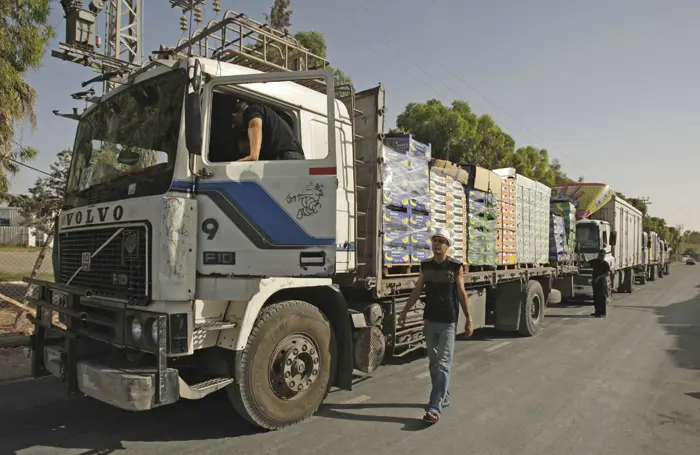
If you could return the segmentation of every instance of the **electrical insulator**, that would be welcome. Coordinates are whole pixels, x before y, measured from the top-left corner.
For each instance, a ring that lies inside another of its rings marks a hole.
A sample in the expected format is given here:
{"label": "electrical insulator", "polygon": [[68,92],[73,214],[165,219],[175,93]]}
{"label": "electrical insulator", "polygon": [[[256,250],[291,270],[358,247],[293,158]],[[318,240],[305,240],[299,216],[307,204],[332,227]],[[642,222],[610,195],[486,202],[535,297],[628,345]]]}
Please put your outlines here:
{"label": "electrical insulator", "polygon": [[182,32],[186,32],[188,29],[188,22],[187,17],[183,14],[180,18],[180,28]]}
{"label": "electrical insulator", "polygon": [[203,16],[201,7],[198,6],[194,8],[194,19],[197,24],[201,24],[201,23],[203,20]]}
{"label": "electrical insulator", "polygon": [[213,0],[213,8],[214,12],[218,15],[220,13],[221,9],[221,1],[219,0]]}

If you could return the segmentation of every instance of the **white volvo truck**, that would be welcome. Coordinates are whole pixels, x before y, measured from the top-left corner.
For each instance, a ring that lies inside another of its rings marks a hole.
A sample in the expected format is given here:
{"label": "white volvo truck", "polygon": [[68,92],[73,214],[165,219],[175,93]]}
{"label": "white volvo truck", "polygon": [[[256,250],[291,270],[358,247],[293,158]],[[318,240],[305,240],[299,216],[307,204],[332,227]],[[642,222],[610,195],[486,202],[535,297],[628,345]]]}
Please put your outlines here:
{"label": "white volvo truck", "polygon": [[[381,153],[385,106],[382,86],[350,96],[343,103],[335,98],[332,71],[256,71],[243,54],[237,54],[237,63],[181,55],[175,48],[173,57],[148,65],[102,97],[80,115],[64,206],[56,227],[55,283],[27,279],[39,289],[32,346],[34,376],[52,374],[61,378],[70,393],[82,393],[126,410],[146,410],[184,399],[197,399],[224,388],[237,411],[255,425],[272,430],[303,420],[314,414],[333,385],[351,390],[354,368],[369,373],[385,359],[422,346],[421,310],[413,312],[401,327],[395,321],[416,281],[415,271],[387,277],[382,266]],[[528,336],[538,333],[551,288],[571,286],[575,267],[542,265],[525,269],[469,271],[466,277],[475,329],[490,324]],[[231,137],[231,107],[239,99],[272,107],[289,122],[304,148],[305,160],[244,162],[234,161],[238,145]],[[65,327],[52,323],[57,312]]]}
{"label": "white volvo truck", "polygon": [[[576,230],[578,251],[586,262],[596,258],[601,249],[606,250],[606,261],[610,264],[612,272],[612,290],[619,292],[633,293],[637,278],[636,271],[643,262],[642,237],[642,213],[632,205],[613,194],[611,199],[599,209],[591,213],[587,219],[577,221]],[[581,268],[579,275],[575,279],[575,296],[591,296],[593,292],[591,284],[591,269]]]}

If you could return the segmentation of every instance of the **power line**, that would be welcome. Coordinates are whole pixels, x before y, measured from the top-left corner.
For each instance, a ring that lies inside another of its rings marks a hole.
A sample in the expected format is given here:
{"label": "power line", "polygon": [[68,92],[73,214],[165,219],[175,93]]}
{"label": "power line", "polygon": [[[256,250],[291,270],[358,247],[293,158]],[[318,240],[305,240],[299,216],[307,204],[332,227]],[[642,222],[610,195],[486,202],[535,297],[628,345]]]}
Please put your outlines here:
{"label": "power line", "polygon": [[8,156],[0,155],[0,157],[16,164],[35,171],[45,175],[53,178],[53,175],[44,171],[19,161],[9,157]]}
{"label": "power line", "polygon": [[[521,122],[515,118],[494,102],[470,84],[460,76],[456,74],[440,62],[432,58],[428,57],[427,59],[438,65],[454,77],[459,80],[480,97],[516,123],[524,130],[528,132],[541,141],[553,151],[552,145]],[[461,96],[459,92],[438,78],[380,38],[375,36],[378,41],[418,69],[444,86],[455,94]],[[368,29],[364,27],[356,21],[348,16],[331,4],[325,3],[323,4],[365,32],[370,33]],[[356,5],[363,9],[366,13],[382,23],[384,28],[391,30],[378,16],[361,4],[356,3]],[[591,171],[582,166],[571,157],[560,151],[556,151],[559,154],[572,161],[581,169],[585,171]]]}

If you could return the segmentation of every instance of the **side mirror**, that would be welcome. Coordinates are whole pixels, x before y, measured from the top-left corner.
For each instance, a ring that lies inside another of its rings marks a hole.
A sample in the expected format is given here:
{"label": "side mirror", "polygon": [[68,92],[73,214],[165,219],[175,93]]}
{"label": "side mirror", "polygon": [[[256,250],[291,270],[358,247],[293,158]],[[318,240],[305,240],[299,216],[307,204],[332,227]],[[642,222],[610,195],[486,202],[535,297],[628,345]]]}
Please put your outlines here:
{"label": "side mirror", "polygon": [[186,146],[190,154],[195,155],[201,155],[202,139],[202,126],[201,103],[201,95],[197,92],[192,92],[186,95],[185,104],[185,132]]}
{"label": "side mirror", "polygon": [[118,154],[117,161],[120,164],[129,165],[127,166],[132,166],[136,165],[139,161],[141,155],[138,153],[130,149],[124,149]]}
{"label": "side mirror", "polygon": [[610,235],[610,239],[609,243],[611,246],[615,246],[616,244],[617,237],[617,233],[616,231],[612,231]]}

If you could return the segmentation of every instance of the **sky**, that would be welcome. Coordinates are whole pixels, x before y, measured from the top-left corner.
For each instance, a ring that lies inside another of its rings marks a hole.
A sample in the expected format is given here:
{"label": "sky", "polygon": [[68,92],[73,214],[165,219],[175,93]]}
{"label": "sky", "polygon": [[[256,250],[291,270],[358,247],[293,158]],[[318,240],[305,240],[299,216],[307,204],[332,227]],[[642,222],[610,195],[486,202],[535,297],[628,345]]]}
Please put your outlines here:
{"label": "sky", "polygon": [[[350,75],[358,91],[383,83],[386,90],[390,128],[407,103],[436,98],[449,105],[453,100],[467,100],[475,112],[489,114],[520,146],[529,145],[546,148],[571,177],[584,176],[586,182],[603,182],[627,196],[650,198],[650,215],[664,217],[670,225],[682,225],[686,229],[700,230],[700,193],[693,169],[700,170],[700,155],[696,151],[694,130],[700,119],[700,62],[696,51],[700,38],[700,2],[693,0],[628,0],[575,2],[571,0],[433,0],[429,2],[414,0],[292,0],[292,31],[317,30],[326,36],[329,62]],[[23,125],[15,139],[40,151],[32,166],[47,170],[57,152],[72,145],[76,122],[54,116],[52,110],[68,111],[85,106],[68,95],[81,90],[80,82],[95,76],[91,70],[53,58],[48,50],[41,67],[26,78],[38,93],[36,130]],[[145,0],[143,36],[146,55],[160,44],[174,45],[182,35],[179,26],[180,9],[172,9],[168,0]],[[232,9],[262,21],[273,0],[221,0],[223,10]],[[12,180],[11,192],[24,193],[39,175],[25,168]],[[50,49],[66,36],[62,9],[56,1],[50,19],[58,34]],[[206,20],[216,19],[209,0],[205,9]],[[104,32],[104,19],[99,18],[99,34]]]}

